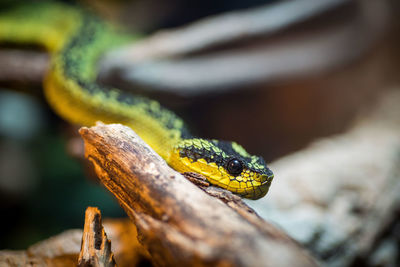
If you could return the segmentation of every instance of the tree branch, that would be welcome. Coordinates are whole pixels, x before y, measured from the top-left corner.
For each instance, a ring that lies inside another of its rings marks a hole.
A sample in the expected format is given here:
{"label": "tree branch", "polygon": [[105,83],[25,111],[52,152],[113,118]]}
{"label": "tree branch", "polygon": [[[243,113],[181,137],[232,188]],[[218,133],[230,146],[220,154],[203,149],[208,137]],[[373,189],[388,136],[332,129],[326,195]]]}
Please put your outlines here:
{"label": "tree branch", "polygon": [[92,207],[87,207],[85,215],[85,224],[83,232],[82,241],[82,245],[81,250],[79,255],[78,264],[79,267],[86,267],[90,266],[97,267],[116,267],[114,256],[111,249],[111,241],[107,237],[102,224],[100,211],[96,208]]}
{"label": "tree branch", "polygon": [[[130,88],[139,86],[161,91],[165,90],[182,95],[192,95],[201,94],[205,91],[224,90],[246,85],[316,74],[315,72],[327,71],[350,62],[363,54],[380,38],[387,27],[390,6],[387,1],[372,2],[364,0],[360,1],[332,0],[327,1],[309,0],[285,1],[272,5],[260,6],[252,9],[222,14],[204,19],[195,23],[172,30],[163,30],[142,40],[106,53],[100,63],[100,79],[104,82]],[[42,53],[13,50],[0,52],[0,81],[23,81],[39,83],[47,67],[47,57]],[[327,15],[322,22],[317,18],[329,12],[337,12],[335,19]],[[301,28],[301,24],[311,20],[316,20],[311,26]],[[343,17],[342,11],[347,8],[351,11]]]}
{"label": "tree branch", "polygon": [[[349,266],[358,258],[372,265],[379,245],[385,250],[386,260],[397,258],[398,253],[391,253],[389,247],[394,247],[394,251],[399,251],[399,245],[395,238],[396,227],[395,222],[399,222],[400,190],[400,90],[386,91],[381,97],[375,99],[377,105],[370,105],[362,118],[355,123],[353,128],[344,133],[313,142],[309,147],[286,156],[270,164],[277,176],[267,197],[256,201],[245,201],[265,219],[277,223],[294,238],[311,249],[327,266]],[[385,239],[391,241],[389,246],[384,244]],[[383,263],[375,265],[389,265]]]}
{"label": "tree branch", "polygon": [[97,174],[101,181],[106,187],[118,200],[138,229],[139,242],[147,249],[155,263],[159,265],[172,266],[182,265],[191,266],[221,265],[225,264],[231,266],[315,266],[315,262],[306,251],[284,233],[261,219],[253,213],[237,205],[235,201],[227,201],[230,205],[225,204],[216,198],[211,197],[173,170],[146,144],[128,127],[116,124],[106,125],[100,123],[96,126],[89,128],[84,127],[79,131],[85,142],[86,157],[93,163]]}
{"label": "tree branch", "polygon": [[26,83],[38,85],[41,85],[43,80],[44,75],[48,67],[49,62],[47,53],[43,52],[15,49],[4,49],[0,51],[0,82],[13,82]]}
{"label": "tree branch", "polygon": [[[83,232],[81,229],[71,229],[45,240],[39,242],[31,246],[25,251],[12,251],[6,250],[0,251],[0,266],[29,266],[34,263],[36,267],[55,266],[77,266],[78,258],[80,251]],[[147,256],[146,253],[137,241],[137,237],[136,227],[127,219],[104,219],[104,227],[113,245],[113,250],[118,266],[136,266],[143,258]]]}

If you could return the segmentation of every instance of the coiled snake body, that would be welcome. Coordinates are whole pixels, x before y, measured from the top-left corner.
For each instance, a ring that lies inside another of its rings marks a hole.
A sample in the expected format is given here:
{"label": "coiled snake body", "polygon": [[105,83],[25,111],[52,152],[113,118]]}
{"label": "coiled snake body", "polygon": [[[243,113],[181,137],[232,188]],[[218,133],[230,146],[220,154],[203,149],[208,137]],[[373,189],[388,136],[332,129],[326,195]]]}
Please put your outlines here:
{"label": "coiled snake body", "polygon": [[114,88],[109,88],[96,83],[96,63],[101,54],[106,50],[125,43],[135,37],[119,33],[113,27],[87,11],[59,3],[31,3],[27,5],[10,8],[0,13],[0,42],[42,45],[52,53],[51,66],[44,83],[46,97],[51,106],[58,114],[69,122],[81,125],[91,125],[100,120],[106,123],[121,123],[130,127],[162,157],[166,160],[169,165],[180,172],[195,172],[204,175],[211,184],[221,187],[247,198],[257,199],[264,196],[268,191],[273,175],[261,157],[249,155],[241,146],[233,142],[201,139],[191,135],[182,120],[172,112],[164,108],[156,101]]}

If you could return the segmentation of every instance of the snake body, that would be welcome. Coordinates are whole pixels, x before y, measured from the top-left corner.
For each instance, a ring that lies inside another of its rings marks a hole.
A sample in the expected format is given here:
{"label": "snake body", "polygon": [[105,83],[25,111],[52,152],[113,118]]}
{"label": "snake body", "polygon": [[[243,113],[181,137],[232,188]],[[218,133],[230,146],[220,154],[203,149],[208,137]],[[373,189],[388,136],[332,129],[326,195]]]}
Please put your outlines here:
{"label": "snake body", "polygon": [[40,3],[34,2],[27,5],[12,7],[0,13],[0,42],[27,44],[37,44],[45,47],[52,55],[50,68],[44,82],[45,96],[51,107],[62,117],[71,123],[89,126],[100,120],[106,123],[121,123],[130,127],[163,158],[172,167],[180,172],[195,172],[204,175],[210,183],[231,191],[246,198],[257,199],[264,196],[268,191],[273,175],[262,158],[248,154],[241,146],[233,142],[202,139],[192,136],[180,117],[163,107],[156,101],[129,92],[107,87],[96,83],[97,70],[96,65],[100,56],[108,49],[132,41],[135,37],[121,33],[111,25],[85,10],[64,4],[54,2]]}

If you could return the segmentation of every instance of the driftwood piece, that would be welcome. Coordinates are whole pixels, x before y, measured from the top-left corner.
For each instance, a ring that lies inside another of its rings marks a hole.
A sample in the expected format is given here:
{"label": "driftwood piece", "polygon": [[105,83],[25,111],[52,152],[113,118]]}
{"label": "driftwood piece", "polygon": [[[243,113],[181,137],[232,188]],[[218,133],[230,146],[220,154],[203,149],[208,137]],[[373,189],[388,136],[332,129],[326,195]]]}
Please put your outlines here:
{"label": "driftwood piece", "polygon": [[[32,266],[39,267],[43,266],[68,267],[73,267],[77,266],[78,258],[80,251],[83,232],[81,229],[73,229],[39,242],[31,246],[25,251],[14,251],[6,250],[0,251],[0,266]],[[123,266],[128,267],[134,266],[143,259],[146,255],[142,248],[137,241],[136,234],[137,236],[136,227],[127,219],[104,219],[104,227],[113,245],[113,249],[118,266]]]}
{"label": "driftwood piece", "polygon": [[9,266],[28,266],[43,267],[48,266],[63,267],[76,266],[78,258],[78,256],[82,235],[82,230],[76,229],[72,229],[33,245],[25,251],[14,251],[6,250],[0,251],[0,266],[4,267]]}
{"label": "driftwood piece", "polygon": [[[375,107],[370,106],[364,117],[358,120],[348,132],[314,142],[307,148],[282,158],[270,164],[277,176],[267,197],[257,201],[245,201],[264,218],[279,225],[297,240],[312,250],[314,254],[329,266],[348,266],[357,259],[374,265],[367,266],[386,266],[385,262],[397,260],[399,248],[395,241],[388,244],[384,238],[397,230],[390,230],[398,218],[400,203],[400,90],[386,92],[381,99],[377,99]],[[380,259],[380,263],[373,257],[375,249],[383,244],[385,248],[385,259]],[[387,239],[396,238],[394,234]]]}
{"label": "driftwood piece", "polygon": [[49,259],[64,255],[74,255],[75,260],[77,260],[77,254],[78,254],[82,238],[82,230],[78,229],[71,229],[73,230],[68,230],[62,233],[48,239],[35,244],[29,247],[27,251],[28,255]]}
{"label": "driftwood piece", "polygon": [[89,128],[84,127],[79,131],[85,142],[86,157],[94,164],[97,175],[109,191],[113,193],[137,227],[139,241],[149,253],[153,262],[163,266],[204,266],[208,265],[225,266],[315,266],[315,262],[306,251],[279,229],[261,220],[254,215],[250,215],[256,222],[249,220],[217,199],[208,195],[169,167],[163,160],[128,127],[116,124],[106,125],[100,123],[96,126]]}
{"label": "driftwood piece", "polygon": [[314,0],[304,0],[292,1],[282,1],[278,3],[259,6],[250,9],[231,12],[209,17],[180,28],[171,30],[162,30],[143,40],[115,51],[108,54],[106,60],[111,60],[110,64],[116,63],[115,57],[122,61],[119,65],[131,62],[137,62],[184,55],[235,41],[243,41],[243,38],[253,38],[263,36],[271,35],[280,30],[285,29],[298,23],[349,2],[348,0],[328,0],[324,1]]}
{"label": "driftwood piece", "polygon": [[[122,86],[131,88],[139,85],[159,91],[165,90],[182,95],[194,95],[213,90],[224,90],[251,84],[303,76],[324,70],[330,70],[353,60],[368,50],[383,33],[390,16],[388,1],[310,0],[286,1],[245,10],[217,15],[173,30],[164,30],[132,44],[106,53],[100,63],[101,74],[100,79],[109,83],[118,83]],[[0,55],[0,81],[23,81],[40,83],[47,66],[45,53],[27,52],[16,50],[4,50]],[[321,17],[326,13],[349,6],[350,12],[344,19],[340,10],[334,22],[328,18],[321,23],[318,21],[312,25],[322,25],[317,29],[311,27],[294,31],[288,34],[285,31],[311,19]],[[280,38],[277,33],[284,33]]]}
{"label": "driftwood piece", "polygon": [[25,83],[34,84],[38,85],[42,83],[44,75],[48,67],[49,63],[49,56],[44,52],[24,50],[14,49],[2,49],[0,52],[0,81]]}
{"label": "driftwood piece", "polygon": [[105,219],[103,224],[106,232],[110,239],[112,243],[112,249],[115,256],[115,259],[119,267],[128,267],[135,266],[146,260],[149,256],[143,248],[138,241],[136,228],[134,224],[127,218],[123,219]]}
{"label": "driftwood piece", "polygon": [[[178,95],[189,96],[232,89],[267,82],[285,81],[326,72],[350,63],[370,49],[382,36],[386,29],[390,15],[388,2],[363,0],[355,1],[336,1],[300,0],[298,1],[280,1],[274,4],[217,16],[173,30],[161,31],[143,40],[107,53],[102,62],[102,79],[118,80],[123,87],[130,88],[138,85],[158,91],[173,92]],[[325,16],[328,10],[337,16]],[[115,76],[109,78],[110,73]]]}
{"label": "driftwood piece", "polygon": [[43,259],[35,257],[32,257],[27,254],[26,251],[18,251],[2,250],[4,251],[0,251],[0,266],[12,267],[23,266],[34,266],[43,267],[47,266],[46,261]]}
{"label": "driftwood piece", "polygon": [[83,267],[87,266],[100,267],[110,267],[117,266],[115,262],[114,256],[111,249],[111,241],[107,238],[107,234],[104,230],[101,219],[101,213],[97,208],[93,207],[87,207],[85,214],[85,222],[82,239],[82,245],[78,261],[78,266]]}

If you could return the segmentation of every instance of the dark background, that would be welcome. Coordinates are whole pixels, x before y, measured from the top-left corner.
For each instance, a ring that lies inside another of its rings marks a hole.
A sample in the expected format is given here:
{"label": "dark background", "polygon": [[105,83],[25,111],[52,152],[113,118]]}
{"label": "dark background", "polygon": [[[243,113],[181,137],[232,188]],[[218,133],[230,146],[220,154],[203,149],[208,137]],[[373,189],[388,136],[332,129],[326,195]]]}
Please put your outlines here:
{"label": "dark background", "polygon": [[[399,54],[398,21],[391,20],[383,35],[364,53],[344,65],[319,73],[310,73],[297,77],[285,77],[271,81],[258,82],[216,94],[206,94],[193,97],[184,97],[172,94],[160,94],[154,91],[149,94],[184,117],[193,130],[202,137],[233,140],[241,144],[252,153],[263,155],[268,162],[303,147],[316,138],[342,132],[350,126],[354,118],[365,115],[383,90],[398,84]],[[97,184],[87,164],[73,153],[80,142],[76,132],[77,128],[58,118],[47,105],[38,85],[5,83],[0,83],[0,213],[4,231],[0,236],[0,249],[23,249],[38,241],[70,228],[82,228],[85,208],[90,205],[99,207],[104,217],[121,217],[125,215],[117,203],[107,191]],[[112,20],[118,20],[128,28],[148,34],[163,28],[179,27],[207,16],[279,1],[233,1],[229,0],[205,1],[162,0],[142,1],[88,1],[81,2]],[[319,16],[317,22],[311,21],[269,38],[280,38],[308,31],[316,31],[316,27],[334,24],[344,16],[353,16],[350,10]],[[228,49],[239,44],[229,44],[217,49]],[[5,1],[3,6],[12,5],[12,1]],[[242,49],[249,49],[245,44]]]}

